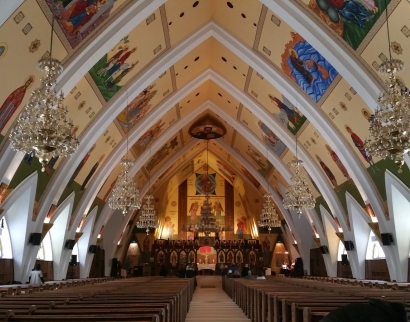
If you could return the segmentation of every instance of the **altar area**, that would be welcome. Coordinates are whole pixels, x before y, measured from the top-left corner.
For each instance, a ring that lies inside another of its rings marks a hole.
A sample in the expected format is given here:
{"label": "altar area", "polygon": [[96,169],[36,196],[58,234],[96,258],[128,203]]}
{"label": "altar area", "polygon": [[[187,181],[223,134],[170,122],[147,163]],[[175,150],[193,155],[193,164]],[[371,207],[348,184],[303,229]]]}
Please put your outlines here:
{"label": "altar area", "polygon": [[199,272],[201,270],[211,270],[215,271],[215,269],[216,265],[214,264],[198,264],[200,263],[197,264]]}

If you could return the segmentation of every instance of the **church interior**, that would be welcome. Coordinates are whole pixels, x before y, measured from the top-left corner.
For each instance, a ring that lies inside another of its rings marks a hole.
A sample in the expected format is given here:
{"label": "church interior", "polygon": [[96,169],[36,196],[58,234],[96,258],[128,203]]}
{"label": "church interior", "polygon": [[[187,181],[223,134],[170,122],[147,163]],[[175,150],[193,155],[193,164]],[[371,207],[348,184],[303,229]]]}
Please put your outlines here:
{"label": "church interior", "polygon": [[[133,288],[146,289],[147,300],[165,290],[161,297],[165,302],[173,291],[179,299],[161,313],[134,312],[105,318],[109,321],[201,321],[189,316],[193,310],[208,309],[198,297],[228,299],[243,316],[234,321],[297,321],[318,321],[340,304],[320,310],[279,306],[280,297],[268,294],[276,288],[311,290],[322,287],[329,297],[335,284],[349,295],[364,285],[391,285],[399,298],[410,298],[404,291],[410,281],[410,169],[410,71],[406,55],[410,49],[410,1],[403,0],[0,0],[0,237],[0,317],[3,311],[2,296],[37,293],[28,279],[39,264],[45,284],[41,291],[63,292],[68,298],[78,292],[99,293],[109,308],[108,288],[120,298],[144,300]],[[265,274],[267,283],[224,278],[232,268],[239,271],[246,267],[254,275]],[[195,270],[196,280],[174,278],[189,269]],[[214,321],[233,321],[231,316],[222,317],[216,307]],[[18,307],[9,320],[19,319]],[[166,279],[157,279],[166,270]],[[54,321],[50,316],[39,321]]]}

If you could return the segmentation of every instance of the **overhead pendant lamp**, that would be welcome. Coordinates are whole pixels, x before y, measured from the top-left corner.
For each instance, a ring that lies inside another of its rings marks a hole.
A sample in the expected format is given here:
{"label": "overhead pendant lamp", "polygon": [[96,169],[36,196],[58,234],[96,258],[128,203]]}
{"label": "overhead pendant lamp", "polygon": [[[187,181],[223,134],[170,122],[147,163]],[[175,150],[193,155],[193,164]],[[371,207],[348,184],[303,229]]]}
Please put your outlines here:
{"label": "overhead pendant lamp", "polygon": [[379,104],[374,114],[370,117],[369,138],[365,140],[364,144],[366,152],[373,156],[383,158],[391,158],[399,168],[399,174],[404,163],[404,154],[409,154],[410,150],[410,110],[409,91],[396,76],[399,73],[404,71],[404,64],[401,60],[392,58],[389,25],[387,0],[385,0],[386,10],[386,17],[387,37],[389,49],[389,59],[382,63],[378,69],[379,74],[389,76],[385,83],[387,90],[379,94],[378,102]]}
{"label": "overhead pendant lamp", "polygon": [[26,153],[34,153],[38,158],[42,166],[41,171],[45,171],[46,166],[52,157],[64,157],[69,156],[76,152],[79,143],[73,130],[74,126],[71,119],[67,120],[68,107],[63,105],[64,96],[62,92],[59,94],[55,91],[54,87],[56,83],[55,78],[62,73],[63,67],[60,61],[52,57],[54,26],[54,18],[53,16],[52,24],[49,56],[41,59],[37,62],[37,67],[41,72],[45,73],[45,77],[41,77],[41,83],[40,87],[33,90],[28,102],[19,116],[16,125],[11,131],[9,136],[12,149]]}
{"label": "overhead pendant lamp", "polygon": [[110,208],[116,210],[121,210],[124,216],[131,210],[135,210],[140,209],[141,205],[141,201],[140,197],[139,190],[133,177],[129,173],[134,164],[135,163],[128,158],[128,152],[129,148],[128,143],[129,122],[128,117],[128,92],[127,95],[127,105],[126,109],[127,121],[126,148],[126,152],[124,158],[121,162],[123,169],[118,177],[108,202]]}
{"label": "overhead pendant lamp", "polygon": [[[151,201],[152,200],[154,199],[153,195],[149,193],[144,197],[146,200],[145,204],[142,206],[142,210],[138,221],[136,225],[138,229],[139,228],[142,229],[146,229],[147,236],[149,233],[150,228],[156,229],[159,226],[155,208]],[[150,192],[149,191],[151,187],[150,181],[151,177],[149,171],[149,180],[148,184],[149,184],[148,192]],[[150,150],[150,156],[151,154],[151,148]]]}
{"label": "overhead pendant lamp", "polygon": [[288,189],[283,200],[283,205],[285,209],[292,210],[296,211],[300,218],[303,212],[303,209],[313,209],[315,206],[315,200],[311,191],[308,185],[307,177],[300,172],[303,167],[303,161],[297,158],[298,146],[297,134],[296,136],[296,151],[295,155],[296,159],[290,162],[291,167],[295,167],[294,174],[291,178],[291,182],[288,187]]}

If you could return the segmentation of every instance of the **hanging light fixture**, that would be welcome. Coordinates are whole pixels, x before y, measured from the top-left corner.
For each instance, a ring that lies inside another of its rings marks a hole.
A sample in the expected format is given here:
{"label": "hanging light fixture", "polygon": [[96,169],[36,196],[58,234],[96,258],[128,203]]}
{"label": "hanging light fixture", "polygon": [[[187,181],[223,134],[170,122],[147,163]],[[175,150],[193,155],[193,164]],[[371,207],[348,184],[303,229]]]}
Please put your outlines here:
{"label": "hanging light fixture", "polygon": [[[209,188],[205,191],[205,200],[201,208],[199,223],[198,223],[196,231],[204,233],[205,236],[209,236],[212,233],[218,233],[221,229],[216,221],[216,217],[212,211],[212,204],[209,200]],[[208,158],[208,139],[206,139],[206,158],[207,156],[206,165],[207,163],[206,175],[208,179],[208,171],[209,167]]]}
{"label": "hanging light fixture", "polygon": [[[154,229],[158,228],[158,219],[156,215],[156,211],[154,206],[151,202],[154,198],[152,194],[148,194],[144,197],[146,201],[142,208],[142,211],[139,220],[136,224],[137,228],[145,228],[148,236],[149,233],[149,229],[151,228],[155,228]],[[150,172],[149,175],[149,189],[148,187],[149,190],[151,186],[150,183]],[[151,154],[151,148],[150,150],[150,156]]]}
{"label": "hanging light fixture", "polygon": [[30,153],[34,152],[42,165],[42,171],[45,172],[45,167],[52,157],[68,156],[76,152],[79,143],[74,133],[72,120],[67,121],[67,115],[68,111],[67,106],[63,105],[64,96],[62,92],[59,95],[54,88],[55,82],[54,78],[62,73],[63,67],[60,61],[52,57],[52,51],[54,27],[54,19],[53,17],[49,57],[40,59],[37,64],[37,68],[47,75],[41,78],[41,86],[33,91],[28,101],[18,119],[16,125],[11,131],[9,135],[12,149],[26,153]]}
{"label": "hanging light fixture", "polygon": [[285,209],[291,210],[295,210],[299,216],[300,219],[303,209],[313,209],[315,206],[315,200],[309,187],[308,188],[307,179],[305,175],[301,173],[301,167],[303,167],[303,161],[298,159],[297,158],[297,149],[298,145],[297,134],[296,137],[296,152],[295,154],[296,160],[290,162],[291,167],[295,167],[294,175],[291,178],[291,182],[288,187],[288,189],[283,200],[283,205]]}
{"label": "hanging light fixture", "polygon": [[[278,217],[278,215],[275,208],[273,204],[273,199],[271,194],[269,193],[270,187],[267,176],[266,178],[267,186],[267,192],[264,196],[265,202],[263,205],[262,211],[261,212],[260,219],[258,222],[258,226],[262,228],[268,228],[268,232],[270,233],[271,229],[274,227],[280,227],[281,223]],[[268,161],[268,149],[266,146],[266,158]]]}
{"label": "hanging light fixture", "polygon": [[[128,211],[140,209],[141,205],[141,200],[139,194],[139,190],[133,177],[129,173],[131,169],[134,164],[134,162],[127,158],[129,149],[128,144],[128,131],[127,129],[126,140],[126,152],[125,157],[120,163],[124,168],[121,172],[117,179],[116,183],[113,189],[110,197],[108,201],[109,207],[115,210],[122,210],[124,216]],[[128,119],[128,92],[127,94],[127,105],[126,109],[127,121],[127,125],[129,124]]]}
{"label": "hanging light fixture", "polygon": [[145,228],[148,236],[150,228],[154,228],[154,229],[158,228],[158,221],[155,208],[151,201],[151,200],[155,198],[150,194],[149,194],[144,197],[146,201],[142,208],[141,214],[138,221],[136,225],[138,229],[139,228]]}
{"label": "hanging light fixture", "polygon": [[385,1],[386,7],[386,18],[387,34],[389,50],[389,59],[381,64],[378,69],[379,74],[389,76],[385,83],[387,87],[387,91],[380,94],[378,99],[379,105],[374,114],[370,118],[370,125],[369,130],[370,138],[365,140],[364,144],[366,152],[373,156],[383,158],[390,157],[399,168],[399,173],[403,172],[401,168],[405,161],[403,156],[405,153],[409,154],[410,148],[410,107],[409,94],[408,90],[403,90],[403,85],[399,79],[395,75],[404,71],[404,63],[397,59],[392,59],[390,36],[387,7],[387,1]]}

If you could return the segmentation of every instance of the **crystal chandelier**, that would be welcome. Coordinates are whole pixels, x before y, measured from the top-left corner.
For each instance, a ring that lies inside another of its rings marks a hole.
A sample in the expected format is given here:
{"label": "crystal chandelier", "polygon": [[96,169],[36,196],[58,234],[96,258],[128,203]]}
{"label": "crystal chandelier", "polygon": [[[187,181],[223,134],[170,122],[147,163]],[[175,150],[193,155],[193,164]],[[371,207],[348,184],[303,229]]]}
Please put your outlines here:
{"label": "crystal chandelier", "polygon": [[309,187],[308,188],[307,179],[305,175],[301,173],[300,167],[303,166],[303,161],[298,159],[297,160],[297,155],[298,141],[296,135],[296,148],[295,155],[296,159],[290,162],[290,166],[295,168],[295,174],[291,177],[291,181],[286,192],[285,197],[283,200],[283,205],[285,209],[291,210],[295,210],[299,216],[300,219],[303,209],[313,209],[315,206],[315,200]]}
{"label": "crystal chandelier", "polygon": [[401,168],[405,161],[403,156],[405,153],[409,154],[410,148],[410,109],[409,92],[403,88],[401,81],[395,75],[404,71],[404,63],[397,59],[392,59],[390,37],[388,17],[386,5],[386,17],[387,33],[390,59],[382,63],[378,69],[379,74],[389,76],[385,83],[387,87],[387,91],[380,94],[378,100],[379,105],[376,109],[375,113],[370,118],[370,123],[369,130],[370,138],[365,140],[364,144],[366,152],[373,156],[383,158],[390,157],[399,168],[399,173],[403,172]]}
{"label": "crystal chandelier", "polygon": [[281,223],[278,217],[278,215],[274,206],[272,202],[272,197],[270,194],[266,193],[264,196],[265,201],[258,224],[259,227],[267,227],[270,234],[272,227],[280,227]]}
{"label": "crystal chandelier", "polygon": [[206,198],[201,208],[201,217],[195,231],[199,232],[204,233],[205,236],[209,236],[212,233],[218,233],[221,229],[216,221],[216,218],[212,211],[212,203],[209,202],[209,198],[207,195]]}
{"label": "crystal chandelier", "polygon": [[131,160],[127,159],[122,159],[121,164],[124,168],[120,174],[112,191],[112,193],[108,201],[109,207],[115,210],[122,210],[122,213],[125,215],[128,211],[140,209],[141,205],[141,201],[139,195],[139,191],[134,180],[129,174],[130,170],[134,164]]}
{"label": "crystal chandelier", "polygon": [[12,149],[26,153],[34,152],[42,165],[41,171],[45,172],[45,167],[52,157],[64,156],[65,157],[74,153],[77,149],[79,143],[73,132],[73,125],[72,120],[67,121],[67,106],[63,105],[64,97],[62,91],[59,95],[54,88],[55,83],[54,78],[63,72],[63,66],[59,60],[52,58],[52,44],[54,28],[54,19],[53,17],[49,57],[40,59],[37,64],[37,68],[47,75],[41,78],[41,83],[40,87],[33,90],[28,102],[25,106],[17,121],[17,125],[12,129],[9,135]]}
{"label": "crystal chandelier", "polygon": [[139,220],[136,224],[137,228],[145,228],[148,236],[149,233],[149,229],[152,228],[158,228],[158,220],[156,215],[156,211],[153,204],[152,205],[151,200],[155,198],[151,195],[149,194],[144,197],[146,199],[146,203],[143,205],[141,214],[139,218]]}

